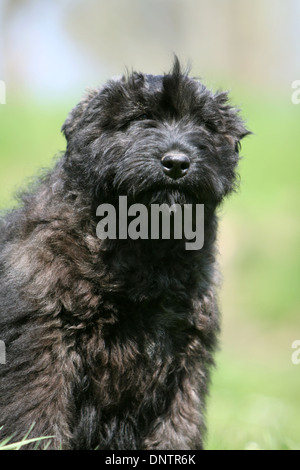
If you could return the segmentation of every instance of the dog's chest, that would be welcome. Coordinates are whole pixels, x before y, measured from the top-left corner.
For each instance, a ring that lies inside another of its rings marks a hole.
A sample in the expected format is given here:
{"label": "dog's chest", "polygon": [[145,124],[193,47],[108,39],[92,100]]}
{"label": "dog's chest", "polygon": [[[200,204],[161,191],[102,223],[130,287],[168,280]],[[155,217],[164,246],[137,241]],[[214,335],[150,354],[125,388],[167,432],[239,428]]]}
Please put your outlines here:
{"label": "dog's chest", "polygon": [[167,353],[173,350],[169,335],[166,331],[158,330],[155,335],[148,337],[145,343],[144,350],[147,357],[148,361],[153,362],[155,365],[163,363],[163,359]]}

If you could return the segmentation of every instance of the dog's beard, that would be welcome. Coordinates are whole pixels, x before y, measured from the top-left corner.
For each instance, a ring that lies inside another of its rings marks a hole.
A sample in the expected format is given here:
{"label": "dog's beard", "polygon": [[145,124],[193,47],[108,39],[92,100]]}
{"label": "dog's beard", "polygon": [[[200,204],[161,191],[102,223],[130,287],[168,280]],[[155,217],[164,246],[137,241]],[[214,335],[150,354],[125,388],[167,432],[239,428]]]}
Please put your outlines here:
{"label": "dog's beard", "polygon": [[157,160],[151,162],[151,155],[138,154],[138,158],[132,155],[126,159],[120,157],[115,165],[108,165],[101,169],[101,177],[96,187],[96,199],[98,203],[108,203],[117,204],[120,196],[127,196],[129,204],[140,203],[146,206],[153,204],[166,204],[170,206],[174,204],[184,205],[185,204],[201,204],[216,200],[222,192],[221,181],[216,173],[215,169],[203,165],[195,165],[190,170],[187,175],[177,179],[173,179],[163,173],[161,163]]}
{"label": "dog's beard", "polygon": [[117,204],[120,196],[126,196],[129,204],[139,203],[148,206],[152,204],[165,204],[170,205],[177,204],[181,205],[186,204],[194,204],[202,202],[199,197],[199,190],[197,185],[190,185],[186,182],[169,181],[162,177],[153,178],[148,174],[138,179],[141,180],[137,183],[135,176],[129,175],[125,172],[121,179],[117,178],[113,175],[105,175],[95,187],[95,198],[98,203],[108,203]]}
{"label": "dog's beard", "polygon": [[172,181],[156,173],[155,170],[144,175],[140,173],[138,182],[135,174],[127,172],[121,178],[115,178],[115,174],[107,174],[95,185],[94,200],[97,205],[103,203],[109,203],[118,206],[119,196],[127,196],[128,204],[142,204],[148,207],[154,204],[166,204],[169,206],[176,204],[183,206],[185,204],[200,204],[211,205],[218,197],[218,193],[217,180],[213,181],[209,174],[202,174],[201,178],[195,173],[176,181]]}
{"label": "dog's beard", "polygon": [[166,204],[169,206],[176,204],[180,205],[189,204],[194,204],[198,202],[193,194],[187,190],[180,188],[157,187],[153,186],[153,187],[136,194],[134,198],[136,202],[141,203],[147,206],[154,204]]}

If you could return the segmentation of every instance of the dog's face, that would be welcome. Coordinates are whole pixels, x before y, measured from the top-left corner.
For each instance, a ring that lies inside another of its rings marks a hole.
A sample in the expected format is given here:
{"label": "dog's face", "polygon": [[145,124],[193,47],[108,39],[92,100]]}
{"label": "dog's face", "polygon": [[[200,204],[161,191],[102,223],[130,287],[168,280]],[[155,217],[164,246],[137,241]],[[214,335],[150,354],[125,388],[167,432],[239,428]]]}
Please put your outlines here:
{"label": "dog's face", "polygon": [[71,176],[84,191],[89,190],[98,201],[109,201],[120,195],[126,195],[134,201],[149,203],[157,202],[178,203],[190,202],[218,204],[234,187],[236,178],[235,171],[239,157],[238,153],[240,140],[248,133],[236,110],[228,105],[226,93],[213,94],[200,83],[181,72],[179,64],[176,59],[172,72],[163,76],[146,75],[135,72],[129,76],[111,80],[102,89],[90,91],[70,114],[63,127],[68,143],[65,165]]}

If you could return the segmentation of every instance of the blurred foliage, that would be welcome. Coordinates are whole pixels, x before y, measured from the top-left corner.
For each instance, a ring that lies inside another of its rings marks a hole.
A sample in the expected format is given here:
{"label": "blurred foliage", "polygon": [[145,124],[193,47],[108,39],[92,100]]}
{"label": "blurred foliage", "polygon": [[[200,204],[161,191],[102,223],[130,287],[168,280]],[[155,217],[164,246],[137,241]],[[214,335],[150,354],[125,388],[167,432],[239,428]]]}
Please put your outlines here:
{"label": "blurred foliage", "polygon": [[[300,165],[299,153],[300,147],[299,121],[300,107],[291,104],[290,97],[272,97],[248,90],[237,90],[233,96],[233,101],[241,106],[248,125],[254,134],[243,142],[242,151],[243,158],[240,165],[241,187],[238,193],[225,202],[220,212],[220,231],[219,240],[221,269],[224,279],[220,297],[223,327],[220,348],[217,358],[217,367],[213,374],[211,395],[208,405],[208,433],[207,448],[214,449],[291,449],[300,448],[300,366],[291,364],[292,342],[300,337],[300,299],[299,292],[300,270],[300,220],[299,215],[300,193],[299,183]],[[65,144],[60,128],[70,108],[70,103],[49,106],[20,101],[0,106],[0,205],[2,209],[13,204],[12,194],[42,167],[51,166],[55,155],[64,150]]]}

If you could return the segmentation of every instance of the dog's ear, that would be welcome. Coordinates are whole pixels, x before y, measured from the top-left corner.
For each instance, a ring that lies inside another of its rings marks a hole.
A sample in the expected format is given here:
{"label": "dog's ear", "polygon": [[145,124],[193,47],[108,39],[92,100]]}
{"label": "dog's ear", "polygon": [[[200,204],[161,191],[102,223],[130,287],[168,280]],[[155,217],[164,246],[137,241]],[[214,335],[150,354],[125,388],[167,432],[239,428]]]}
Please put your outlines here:
{"label": "dog's ear", "polygon": [[219,92],[214,97],[215,102],[217,105],[219,113],[219,119],[218,126],[219,130],[234,147],[238,151],[240,144],[241,139],[248,135],[253,134],[245,126],[245,124],[239,114],[239,109],[236,108],[229,105],[228,100],[228,93],[224,92]]}
{"label": "dog's ear", "polygon": [[74,132],[77,128],[82,116],[88,105],[91,101],[100,91],[96,89],[89,89],[78,104],[75,106],[69,114],[61,129],[65,136],[68,142],[69,141]]}

